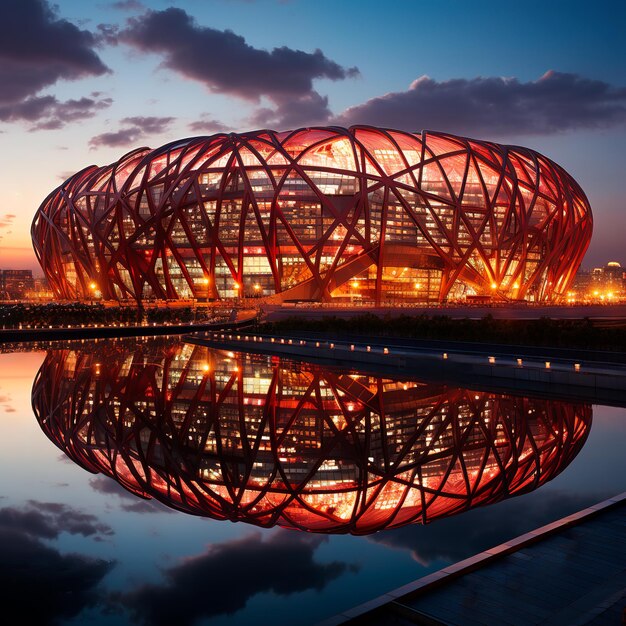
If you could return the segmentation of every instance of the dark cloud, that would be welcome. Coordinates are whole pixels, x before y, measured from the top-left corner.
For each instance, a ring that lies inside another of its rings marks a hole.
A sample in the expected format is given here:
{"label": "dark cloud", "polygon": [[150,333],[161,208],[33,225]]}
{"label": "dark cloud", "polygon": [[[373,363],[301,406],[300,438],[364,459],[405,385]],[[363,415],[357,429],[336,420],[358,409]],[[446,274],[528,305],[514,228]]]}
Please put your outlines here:
{"label": "dark cloud", "polygon": [[260,127],[268,127],[282,129],[288,129],[326,123],[332,114],[328,106],[328,99],[313,91],[300,97],[278,104],[275,109],[267,108],[259,108],[250,119],[253,126]]}
{"label": "dark cloud", "polygon": [[275,48],[270,51],[253,47],[242,37],[229,30],[223,31],[198,25],[190,14],[179,8],[169,8],[162,11],[150,11],[139,17],[129,19],[127,27],[120,31],[119,40],[143,52],[159,54],[162,58],[162,67],[170,69],[189,79],[199,81],[212,92],[228,94],[257,103],[263,96],[280,106],[303,97],[317,95],[313,88],[313,80],[318,79],[342,80],[359,75],[358,68],[346,68],[328,58],[318,49],[311,53],[285,47]]}
{"label": "dark cloud", "polygon": [[106,132],[93,137],[88,144],[94,149],[101,146],[116,147],[121,147],[133,144],[147,135],[165,132],[176,118],[172,117],[149,117],[129,117],[119,120],[123,127],[116,131]]}
{"label": "dark cloud", "polygon": [[210,133],[210,134],[222,132],[227,132],[231,129],[226,125],[217,120],[209,118],[202,118],[202,119],[189,123],[188,128],[193,132]]}
{"label": "dark cloud", "polygon": [[95,516],[85,513],[61,503],[30,501],[20,509],[8,507],[0,510],[0,527],[11,527],[18,528],[24,533],[38,538],[53,539],[59,536],[61,532],[88,537],[101,538],[113,535],[113,530],[106,524],[99,522]]}
{"label": "dark cloud", "polygon": [[[97,586],[115,564],[79,554],[61,554],[58,550],[43,543],[40,538],[50,539],[59,535],[57,515],[60,511],[68,512],[69,508],[61,504],[59,508],[51,503],[44,503],[44,512],[38,517],[33,507],[41,503],[31,503],[25,509],[9,508],[0,509],[0,587],[2,591],[3,609],[7,615],[27,615],[28,623],[47,624],[77,616],[84,609],[97,606],[102,596]],[[46,521],[53,521],[49,527]],[[49,511],[56,508],[51,516]]]}
{"label": "dark cloud", "polygon": [[132,128],[121,129],[117,131],[107,132],[94,136],[89,143],[90,147],[95,148],[103,146],[114,147],[123,147],[135,143],[143,134],[140,128],[130,127]]}
{"label": "dark cloud", "polygon": [[134,127],[141,129],[142,132],[146,134],[160,133],[166,131],[175,119],[174,117],[156,117],[152,116],[142,117],[136,116],[134,117],[127,117],[122,119],[121,123],[125,125],[131,125]]}
{"label": "dark cloud", "polygon": [[105,476],[100,476],[90,480],[89,483],[94,490],[103,494],[116,496],[121,499],[120,509],[128,512],[139,513],[174,513],[174,510],[169,508],[157,501],[153,500],[145,500],[134,494],[128,491],[113,479]]}
{"label": "dark cloud", "polygon": [[0,106],[0,120],[5,122],[20,121],[33,122],[30,131],[59,129],[69,123],[91,118],[99,111],[109,107],[112,103],[112,99],[108,98],[96,99],[84,97],[79,99],[72,99],[62,102],[53,96],[43,96],[30,98],[14,105]]}
{"label": "dark cloud", "polygon": [[114,2],[109,5],[113,9],[125,11],[142,11],[146,9],[145,5],[137,0],[122,0],[120,1]]}
{"label": "dark cloud", "polygon": [[585,78],[576,74],[549,71],[537,80],[524,83],[516,79],[495,77],[451,80],[439,82],[425,76],[414,81],[407,91],[390,93],[349,108],[332,121],[340,125],[365,124],[398,128],[414,132],[424,129],[443,130],[464,135],[491,136],[530,134],[549,134],[578,129],[607,128],[626,123],[626,90],[602,81]]}
{"label": "dark cloud", "polygon": [[438,560],[454,562],[464,559],[565,516],[574,513],[603,499],[596,494],[591,496],[575,495],[552,491],[544,491],[507,500],[497,504],[474,509],[458,515],[436,520],[424,526],[410,525],[372,535],[369,539],[392,547],[410,550],[417,561],[426,565]]}
{"label": "dark cloud", "polygon": [[221,614],[231,614],[245,607],[248,600],[257,594],[271,592],[278,595],[287,595],[312,589],[321,590],[329,583],[353,567],[337,561],[322,565],[314,561],[315,550],[324,539],[318,536],[287,531],[282,531],[265,541],[256,533],[246,537],[210,547],[205,554],[189,559],[164,571],[166,582],[163,586],[149,584],[119,598],[137,620],[147,624],[172,624],[189,625],[201,619]]}
{"label": "dark cloud", "polygon": [[100,76],[110,71],[95,51],[99,39],[94,34],[58,17],[50,4],[45,0],[4,0],[0,5],[0,85],[0,121],[8,122],[19,121],[37,122],[41,128],[57,128],[69,122],[90,117],[100,108],[109,105],[110,101],[87,98],[60,102],[53,96],[39,96],[39,92],[61,80],[75,80],[92,76]]}

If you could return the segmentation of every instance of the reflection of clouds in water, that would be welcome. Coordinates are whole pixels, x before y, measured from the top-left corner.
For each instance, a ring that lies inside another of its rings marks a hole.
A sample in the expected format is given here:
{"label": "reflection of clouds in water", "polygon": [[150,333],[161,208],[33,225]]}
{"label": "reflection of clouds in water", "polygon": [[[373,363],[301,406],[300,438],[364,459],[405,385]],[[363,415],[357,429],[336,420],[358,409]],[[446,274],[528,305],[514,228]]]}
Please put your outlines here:
{"label": "reflection of clouds in water", "polygon": [[[369,540],[391,547],[409,550],[416,561],[425,566],[439,560],[454,562],[483,551],[565,516],[574,513],[603,499],[602,494],[595,493],[590,496],[576,495],[554,491],[537,491],[531,495],[504,501],[496,505],[469,510],[460,516],[440,519],[424,526],[409,526],[391,530],[370,536]],[[606,497],[613,495],[607,492]]]}
{"label": "reflection of clouds in water", "polygon": [[275,534],[264,542],[261,533],[253,533],[242,538],[209,547],[204,554],[185,559],[164,571],[165,582],[161,585],[144,585],[127,594],[120,595],[119,600],[141,623],[158,625],[165,624],[188,625],[212,616],[234,613],[244,608],[249,599],[258,594],[271,593],[284,596],[314,589],[319,591],[348,571],[355,572],[357,567],[341,562],[319,563],[314,560],[315,551],[326,538],[288,531]]}
{"label": "reflection of clouds in water", "polygon": [[89,514],[62,503],[30,500],[22,508],[8,507],[0,509],[0,526],[13,526],[18,527],[27,534],[46,539],[56,539],[61,532],[88,537],[92,537],[97,540],[115,534],[109,525],[99,522],[94,515]]}
{"label": "reflection of clouds in water", "polygon": [[26,608],[30,623],[50,623],[63,618],[68,619],[76,616],[86,608],[97,606],[102,595],[97,589],[104,576],[112,569],[114,563],[79,554],[65,554],[44,542],[58,538],[61,532],[88,537],[97,540],[114,533],[111,528],[97,521],[95,517],[61,503],[29,501],[25,506],[0,508],[0,586],[3,598],[3,610],[10,615],[23,615]]}
{"label": "reflection of clouds in water", "polygon": [[112,495],[118,497],[120,501],[119,508],[124,511],[138,513],[174,513],[174,510],[169,508],[154,500],[145,500],[136,495],[129,492],[113,479],[103,476],[92,478],[89,482],[90,486],[96,491],[105,494]]}

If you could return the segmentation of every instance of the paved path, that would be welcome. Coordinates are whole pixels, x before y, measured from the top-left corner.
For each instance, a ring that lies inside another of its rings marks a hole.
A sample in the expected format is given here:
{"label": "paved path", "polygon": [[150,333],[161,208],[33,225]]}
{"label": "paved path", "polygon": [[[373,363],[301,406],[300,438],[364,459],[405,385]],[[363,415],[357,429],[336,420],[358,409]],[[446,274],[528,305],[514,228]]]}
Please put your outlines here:
{"label": "paved path", "polygon": [[346,319],[367,313],[383,317],[387,316],[396,317],[402,315],[415,316],[424,315],[429,316],[442,315],[455,319],[481,319],[489,315],[496,319],[538,319],[545,317],[556,319],[579,319],[589,318],[600,324],[609,323],[626,323],[626,304],[603,305],[599,304],[585,305],[545,305],[517,304],[484,306],[480,305],[469,306],[463,305],[434,306],[396,305],[375,307],[358,303],[346,305],[305,303],[301,304],[285,304],[280,305],[264,304],[262,308],[269,321],[276,321],[294,316],[309,319],[319,319],[329,316],[334,316]]}
{"label": "paved path", "polygon": [[626,493],[613,498],[432,574],[324,622],[324,626],[350,625],[355,626],[428,624],[432,625],[489,625],[522,626],[543,624],[552,626],[585,624],[604,625],[624,625],[626,606]]}
{"label": "paved path", "polygon": [[[185,336],[186,341],[217,348],[255,353],[275,354],[297,360],[335,365],[369,372],[444,382],[450,384],[536,395],[544,395],[563,399],[620,406],[626,406],[626,364],[620,362],[584,361],[562,356],[561,352],[545,348],[543,354],[525,355],[521,347],[487,345],[468,351],[451,343],[448,351],[441,342],[436,350],[432,346],[379,344],[375,338],[368,344],[302,336],[282,337],[225,330]],[[513,348],[519,351],[509,352]]]}

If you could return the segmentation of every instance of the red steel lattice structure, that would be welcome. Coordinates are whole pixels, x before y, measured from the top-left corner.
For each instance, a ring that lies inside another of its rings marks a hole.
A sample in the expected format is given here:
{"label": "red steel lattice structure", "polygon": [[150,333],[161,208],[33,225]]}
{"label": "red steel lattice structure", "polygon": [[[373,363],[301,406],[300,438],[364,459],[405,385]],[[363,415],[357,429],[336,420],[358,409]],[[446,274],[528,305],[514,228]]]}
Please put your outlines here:
{"label": "red steel lattice structure", "polygon": [[41,428],[62,451],[87,470],[108,475],[139,496],[157,499],[168,506],[192,514],[241,521],[265,527],[277,525],[318,532],[364,534],[412,523],[424,523],[532,490],[555,477],[580,451],[591,427],[592,411],[589,405],[517,397],[409,381],[401,381],[282,360],[275,357],[247,356],[184,344],[169,346],[155,342],[132,347],[97,347],[95,351],[50,350],[33,386],[33,406]]}
{"label": "red steel lattice structure", "polygon": [[105,299],[239,298],[260,296],[278,301],[348,299],[352,302],[437,301],[472,296],[543,301],[564,295],[589,245],[593,225],[590,206],[581,188],[559,165],[531,150],[428,131],[418,134],[358,126],[301,129],[287,132],[262,131],[185,139],[154,150],[139,148],[106,167],[91,166],[72,176],[46,198],[35,216],[31,232],[36,255],[53,289],[59,297],[93,299],[95,290]]}

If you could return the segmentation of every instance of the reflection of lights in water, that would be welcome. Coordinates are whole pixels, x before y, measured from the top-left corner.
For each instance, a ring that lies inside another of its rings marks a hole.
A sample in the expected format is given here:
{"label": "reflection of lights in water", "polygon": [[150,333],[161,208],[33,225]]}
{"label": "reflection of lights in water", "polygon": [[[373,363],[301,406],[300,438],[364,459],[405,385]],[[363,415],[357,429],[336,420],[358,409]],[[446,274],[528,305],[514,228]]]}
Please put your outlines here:
{"label": "reflection of lights in water", "polygon": [[[124,344],[91,346],[89,351],[50,350],[33,389],[33,403],[43,431],[72,459],[89,470],[107,473],[132,492],[154,497],[175,508],[220,519],[236,519],[263,526],[277,524],[321,532],[369,533],[387,527],[429,521],[533,489],[555,476],[574,458],[586,438],[591,422],[591,408],[586,405],[523,398],[385,378],[236,353],[225,362],[221,352],[184,344],[173,346],[157,341],[124,350]],[[78,396],[87,399],[84,404],[73,401]]]}

